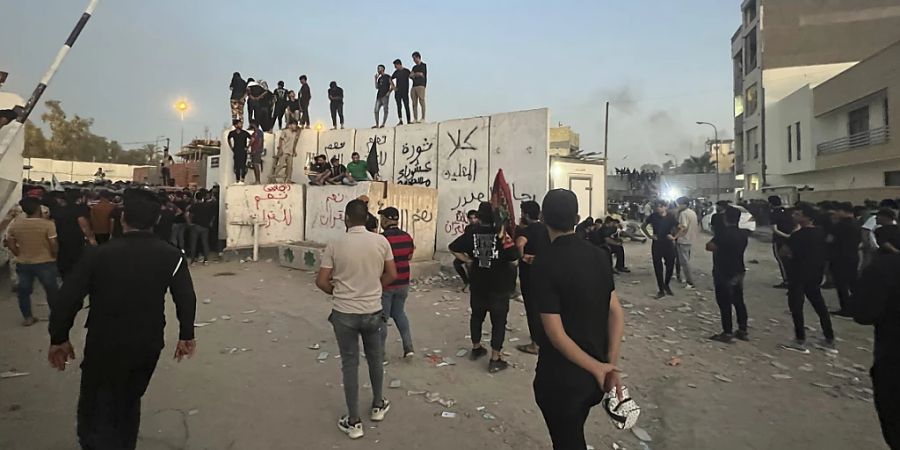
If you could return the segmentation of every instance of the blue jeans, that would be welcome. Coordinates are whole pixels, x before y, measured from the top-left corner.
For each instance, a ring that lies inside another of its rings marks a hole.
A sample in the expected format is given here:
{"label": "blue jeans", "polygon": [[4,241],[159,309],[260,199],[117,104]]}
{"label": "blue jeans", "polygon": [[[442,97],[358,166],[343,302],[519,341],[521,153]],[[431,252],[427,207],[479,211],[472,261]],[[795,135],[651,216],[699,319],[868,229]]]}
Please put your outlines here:
{"label": "blue jeans", "polygon": [[57,266],[55,262],[48,262],[46,263],[32,264],[18,263],[16,269],[17,274],[19,278],[18,295],[19,306],[22,314],[25,319],[32,318],[31,297],[35,277],[46,291],[48,305],[53,308],[58,290],[57,280],[58,274]]}
{"label": "blue jeans", "polygon": [[[382,295],[382,304],[385,323],[392,317],[400,334],[403,347],[404,355],[413,351],[413,347],[408,317],[405,312],[405,305],[408,295],[409,287],[406,286],[389,290],[385,289]],[[383,326],[381,334],[386,347],[386,341],[388,333],[387,326]]]}

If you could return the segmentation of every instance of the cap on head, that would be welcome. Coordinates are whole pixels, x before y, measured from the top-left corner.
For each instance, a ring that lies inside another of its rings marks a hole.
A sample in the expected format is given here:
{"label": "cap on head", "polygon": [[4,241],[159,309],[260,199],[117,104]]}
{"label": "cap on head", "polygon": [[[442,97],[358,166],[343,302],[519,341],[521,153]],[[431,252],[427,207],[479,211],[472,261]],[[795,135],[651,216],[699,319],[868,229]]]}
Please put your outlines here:
{"label": "cap on head", "polygon": [[562,231],[571,231],[577,223],[578,217],[578,201],[577,197],[573,192],[563,189],[555,189],[548,192],[543,199],[542,208],[544,223],[552,229]]}
{"label": "cap on head", "polygon": [[399,220],[399,212],[397,208],[393,207],[388,207],[378,211],[378,214],[384,218],[390,220]]}

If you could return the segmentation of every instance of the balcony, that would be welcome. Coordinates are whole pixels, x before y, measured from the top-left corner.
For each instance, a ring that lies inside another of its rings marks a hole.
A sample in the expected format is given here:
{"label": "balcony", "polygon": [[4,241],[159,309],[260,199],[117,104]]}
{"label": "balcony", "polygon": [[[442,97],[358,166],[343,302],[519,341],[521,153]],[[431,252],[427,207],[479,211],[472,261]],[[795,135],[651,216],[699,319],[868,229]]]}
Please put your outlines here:
{"label": "balcony", "polygon": [[825,155],[834,154],[872,145],[884,144],[890,140],[890,130],[888,125],[880,128],[870,130],[819,144],[817,148],[818,155]]}

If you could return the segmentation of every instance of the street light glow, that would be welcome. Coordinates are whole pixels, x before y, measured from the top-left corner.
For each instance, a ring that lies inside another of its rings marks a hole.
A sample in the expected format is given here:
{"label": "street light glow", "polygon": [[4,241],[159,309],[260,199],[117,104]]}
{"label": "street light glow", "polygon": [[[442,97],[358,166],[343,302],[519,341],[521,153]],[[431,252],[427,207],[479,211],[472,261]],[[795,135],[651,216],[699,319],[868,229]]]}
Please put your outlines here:
{"label": "street light glow", "polygon": [[176,102],[174,106],[176,110],[182,113],[184,113],[189,108],[189,104],[184,100],[178,100],[180,101]]}

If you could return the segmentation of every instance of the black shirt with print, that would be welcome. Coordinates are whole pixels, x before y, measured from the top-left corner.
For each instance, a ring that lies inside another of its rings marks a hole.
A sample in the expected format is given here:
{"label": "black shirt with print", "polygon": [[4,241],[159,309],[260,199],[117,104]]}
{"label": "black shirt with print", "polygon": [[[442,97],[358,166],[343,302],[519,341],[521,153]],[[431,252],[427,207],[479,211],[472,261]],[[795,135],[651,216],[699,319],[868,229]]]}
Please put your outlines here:
{"label": "black shirt with print", "polygon": [[391,78],[386,74],[382,74],[384,75],[379,76],[376,83],[377,91],[377,99],[383,98],[385,96],[390,92],[390,82]]}
{"label": "black shirt with print", "polygon": [[275,103],[276,107],[282,108],[286,107],[288,99],[288,90],[280,87],[275,89],[273,93],[275,98]]}
{"label": "black shirt with print", "polygon": [[511,293],[515,288],[516,271],[513,262],[520,258],[518,248],[514,245],[506,246],[497,236],[497,229],[492,225],[480,224],[471,226],[465,233],[454,240],[449,246],[450,252],[467,254],[474,261],[470,275],[470,287],[473,295],[486,294],[498,294]]}
{"label": "black shirt with print", "polygon": [[[608,351],[609,343],[608,330],[609,304],[615,287],[610,259],[605,251],[573,235],[557,237],[547,250],[536,260],[532,271],[531,296],[536,300],[541,314],[559,314],[567,335],[583,350],[598,361],[609,362]],[[542,334],[538,337],[539,357],[536,372],[536,382],[542,379],[550,381],[561,388],[596,386],[596,381],[591,374],[569,360],[555,348],[546,335]]]}

